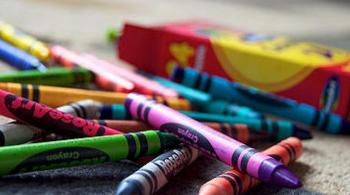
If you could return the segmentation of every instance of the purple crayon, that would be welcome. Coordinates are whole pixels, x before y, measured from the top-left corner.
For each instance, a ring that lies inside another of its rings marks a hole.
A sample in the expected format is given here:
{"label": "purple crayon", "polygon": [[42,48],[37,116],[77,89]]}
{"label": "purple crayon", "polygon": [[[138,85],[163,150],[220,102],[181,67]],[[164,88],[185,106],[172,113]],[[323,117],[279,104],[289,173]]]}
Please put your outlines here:
{"label": "purple crayon", "polygon": [[162,131],[166,131],[175,135],[182,141],[200,150],[205,154],[216,158],[230,166],[235,166],[237,169],[263,181],[282,187],[293,188],[297,188],[302,185],[298,178],[291,173],[283,164],[270,157],[259,152],[254,149],[223,134],[214,130],[207,126],[184,115],[166,106],[157,103],[139,94],[130,93],[125,101],[125,105],[126,109],[133,117],[137,118]]}

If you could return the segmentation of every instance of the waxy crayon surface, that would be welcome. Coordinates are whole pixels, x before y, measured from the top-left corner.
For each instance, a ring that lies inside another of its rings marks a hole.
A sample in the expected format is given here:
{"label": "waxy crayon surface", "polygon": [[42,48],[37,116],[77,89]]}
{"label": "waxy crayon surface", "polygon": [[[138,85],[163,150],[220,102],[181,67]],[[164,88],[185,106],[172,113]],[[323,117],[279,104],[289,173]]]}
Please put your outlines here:
{"label": "waxy crayon surface", "polygon": [[139,92],[146,95],[157,95],[166,98],[175,98],[179,97],[179,94],[174,90],[161,85],[156,82],[145,77],[132,70],[127,69],[98,58],[92,55],[88,54],[84,54],[83,56],[90,60],[99,66],[111,72],[116,75],[120,76],[132,82],[136,87],[136,92]]}
{"label": "waxy crayon surface", "polygon": [[3,160],[0,163],[0,176],[11,174],[50,169],[73,166],[97,164],[110,161],[115,161],[125,159],[136,159],[141,156],[152,155],[164,150],[175,146],[178,144],[178,140],[174,137],[168,134],[155,131],[144,131],[146,132],[133,133],[121,135],[102,136],[98,137],[71,139],[69,140],[53,141],[45,143],[37,143],[14,146],[0,147],[0,155]]}
{"label": "waxy crayon surface", "polygon": [[0,21],[0,38],[23,50],[38,58],[39,59],[44,62],[47,62],[49,58],[49,50],[46,44],[29,35],[25,34],[25,33],[20,31],[11,25],[6,23],[2,21]]}
{"label": "waxy crayon surface", "polygon": [[44,130],[51,131],[55,131],[60,134],[70,134],[84,136],[92,136],[103,135],[120,134],[121,132],[92,122],[60,111],[24,98],[23,98],[2,90],[0,90],[0,114],[13,119],[26,123]]}
{"label": "waxy crayon surface", "polygon": [[[350,134],[350,124],[341,118],[339,115],[331,113],[327,113],[323,111],[319,111],[310,105],[299,103],[290,99],[281,97],[261,91],[255,88],[242,85],[238,83],[229,81],[223,78],[216,76],[210,76],[206,73],[202,73],[190,68],[181,69],[183,68],[175,68],[172,77],[172,79],[187,86],[204,91],[210,94],[214,97],[248,106],[260,111],[297,121],[304,124],[316,127],[318,129],[331,133],[337,133]],[[225,93],[221,92],[225,91]]]}
{"label": "waxy crayon surface", "polygon": [[0,59],[6,62],[10,65],[20,70],[31,70],[36,69],[41,71],[45,71],[47,69],[46,68],[38,59],[31,55],[1,40],[0,41]]}
{"label": "waxy crayon surface", "polygon": [[83,68],[73,68],[71,69],[67,68],[53,67],[55,68],[50,68],[43,72],[36,70],[31,70],[4,74],[0,74],[0,82],[24,83],[29,84],[45,85],[64,86],[70,86],[76,84],[82,84],[87,83],[93,81],[94,76],[91,72]]}
{"label": "waxy crayon surface", "polygon": [[[196,120],[201,121],[206,121],[223,123],[236,124],[244,124],[258,132],[262,133],[266,133],[271,136],[271,140],[281,140],[293,136],[297,137],[301,139],[311,139],[312,137],[311,133],[308,130],[300,128],[289,121],[280,120],[276,121],[269,119],[249,118],[240,116],[229,116],[217,114],[212,114],[196,112],[186,111],[181,111],[181,113]],[[111,119],[126,120],[130,120],[134,118],[128,113],[126,111],[123,105],[117,104],[110,105],[101,105],[101,111],[100,119]]]}
{"label": "waxy crayon surface", "polygon": [[[269,141],[274,140],[274,138],[265,133],[260,133],[250,128],[246,125],[242,124],[217,123],[210,122],[203,122],[203,124],[207,125],[215,130],[220,132],[233,138],[243,143],[250,143],[258,141]],[[94,120],[96,123],[115,129],[125,132],[133,132],[146,130],[153,129],[148,125],[140,121],[128,120]]]}
{"label": "waxy crayon surface", "polygon": [[50,48],[52,59],[58,63],[63,65],[66,67],[82,67],[87,69],[91,71],[96,74],[96,83],[101,87],[107,90],[111,90],[112,89],[118,92],[130,92],[135,88],[134,84],[127,80],[117,75],[113,74],[107,70],[98,66],[97,65],[81,55],[58,45],[55,45]]}
{"label": "waxy crayon surface", "polygon": [[[7,145],[11,145],[22,144],[31,140],[36,139],[42,136],[47,134],[49,132],[41,130],[36,127],[34,127],[24,124],[17,122],[11,122],[0,125],[0,146]],[[87,119],[97,118],[100,115],[94,104],[95,102],[91,100],[85,100],[78,102],[56,108],[62,112],[71,114],[71,115]]]}
{"label": "waxy crayon surface", "polygon": [[[258,185],[260,181],[245,174],[236,169],[232,169],[228,171],[202,185],[199,194],[202,195],[228,195],[233,194],[237,195],[246,193],[250,189]],[[272,157],[286,165],[294,161],[300,157],[303,151],[303,147],[301,142],[298,138],[291,137],[267,149],[263,153]]]}
{"label": "waxy crayon surface", "polygon": [[147,100],[146,96],[130,93],[125,103],[126,110],[133,116],[151,125],[155,128],[174,134],[182,141],[200,150],[205,154],[216,158],[228,165],[235,166],[241,171],[245,172],[252,176],[260,179],[263,181],[272,183],[278,186],[282,186],[292,188],[300,187],[301,183],[292,173],[288,171],[286,167],[276,160],[261,153],[252,148],[214,130],[161,104],[158,104],[151,100]]}
{"label": "waxy crayon surface", "polygon": [[[0,89],[10,92],[23,97],[52,107],[56,107],[60,106],[74,102],[86,99],[91,99],[103,103],[110,104],[123,103],[127,96],[127,93],[112,92],[108,92],[92,90],[87,90],[75,88],[59,87],[40,85],[23,84],[11,83],[0,83]],[[190,102],[184,99],[172,98],[164,98],[157,96],[151,97],[161,103],[169,106],[175,109],[182,110],[190,110],[191,106]]]}
{"label": "waxy crayon surface", "polygon": [[145,195],[149,195],[153,194],[166,184],[169,180],[184,168],[192,163],[199,155],[199,151],[191,147],[183,146],[183,147],[166,152],[157,157],[142,167],[137,171],[128,177],[121,181],[117,188],[116,195],[132,194]]}

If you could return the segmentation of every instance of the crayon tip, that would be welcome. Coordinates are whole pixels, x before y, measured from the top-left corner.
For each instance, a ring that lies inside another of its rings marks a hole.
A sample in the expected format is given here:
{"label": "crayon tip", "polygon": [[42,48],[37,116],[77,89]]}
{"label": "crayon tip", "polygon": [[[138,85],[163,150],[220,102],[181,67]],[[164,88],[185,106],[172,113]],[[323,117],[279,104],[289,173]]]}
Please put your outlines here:
{"label": "crayon tip", "polygon": [[47,71],[47,67],[43,64],[42,63],[38,63],[36,67],[38,69],[36,70],[43,71],[41,72]]}
{"label": "crayon tip", "polygon": [[302,140],[306,140],[314,138],[313,137],[310,131],[296,126],[294,126],[294,129],[293,136],[298,138]]}
{"label": "crayon tip", "polygon": [[217,185],[213,183],[209,183],[205,184],[200,188],[199,195],[229,195],[229,192],[222,187],[224,186]]}
{"label": "crayon tip", "polygon": [[118,185],[115,195],[141,195],[143,194],[139,188],[132,183],[125,181],[123,181]]}
{"label": "crayon tip", "polygon": [[302,186],[302,184],[300,180],[286,168],[284,167],[279,167],[274,173],[272,177],[272,183],[277,185],[281,187],[290,188],[298,188]]}

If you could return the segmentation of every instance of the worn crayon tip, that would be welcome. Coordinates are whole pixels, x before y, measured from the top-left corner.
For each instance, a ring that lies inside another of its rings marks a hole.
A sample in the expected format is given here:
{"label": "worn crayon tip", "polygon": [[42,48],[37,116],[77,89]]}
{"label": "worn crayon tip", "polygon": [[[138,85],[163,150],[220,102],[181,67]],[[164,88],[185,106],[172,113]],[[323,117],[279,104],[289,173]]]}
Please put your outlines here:
{"label": "worn crayon tip", "polygon": [[143,194],[139,188],[135,185],[132,183],[124,181],[123,181],[118,185],[115,195],[141,195]]}
{"label": "worn crayon tip", "polygon": [[310,131],[296,126],[294,126],[294,129],[293,136],[298,138],[302,140],[306,140],[314,138],[313,137]]}
{"label": "worn crayon tip", "polygon": [[229,192],[226,190],[225,190],[223,186],[217,185],[213,183],[208,183],[206,184],[205,184],[200,188],[199,195],[229,195]]}
{"label": "worn crayon tip", "polygon": [[302,186],[302,184],[300,180],[293,174],[287,169],[284,167],[279,167],[274,173],[272,179],[272,183],[278,186],[288,188],[298,188]]}

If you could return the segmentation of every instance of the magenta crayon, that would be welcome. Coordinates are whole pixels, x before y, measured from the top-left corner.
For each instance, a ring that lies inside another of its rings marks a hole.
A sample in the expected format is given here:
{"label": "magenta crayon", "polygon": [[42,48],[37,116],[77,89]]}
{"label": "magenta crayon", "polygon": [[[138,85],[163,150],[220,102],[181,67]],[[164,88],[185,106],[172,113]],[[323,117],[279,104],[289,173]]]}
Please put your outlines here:
{"label": "magenta crayon", "polygon": [[301,187],[301,183],[298,178],[287,169],[286,166],[271,157],[261,153],[252,148],[225,135],[212,129],[211,128],[180,113],[166,106],[157,103],[152,100],[147,99],[145,96],[133,93],[130,93],[125,102],[125,107],[129,114],[162,131],[168,132],[173,134],[185,143],[198,149],[208,156],[214,157],[228,165],[237,167],[237,169],[263,181],[282,187],[293,188]]}
{"label": "magenta crayon", "polygon": [[[104,68],[95,63],[92,62],[79,54],[65,48],[61,46],[55,45],[50,48],[51,54],[52,59],[56,62],[63,65],[63,66],[71,68],[72,67],[82,67],[87,69],[94,73],[95,73],[97,79],[96,82],[101,88],[107,87],[106,90],[112,90],[120,92],[129,92],[134,90],[135,86],[133,83],[123,78],[116,74],[112,73]],[[113,85],[113,87],[109,86]]]}
{"label": "magenta crayon", "polygon": [[136,91],[147,95],[157,95],[165,97],[179,97],[178,93],[174,90],[166,87],[133,71],[129,69],[123,68],[114,64],[113,64],[89,54],[84,54],[83,56],[90,60],[94,63],[98,65],[98,67],[104,68],[112,73],[120,76],[127,79],[135,84],[136,88]]}
{"label": "magenta crayon", "polygon": [[66,134],[76,136],[96,136],[105,135],[120,134],[123,132],[106,127],[85,119],[71,115],[49,107],[24,98],[2,90],[0,90],[0,114],[18,121],[24,123],[37,127],[43,130],[50,131],[54,131],[59,134]]}

